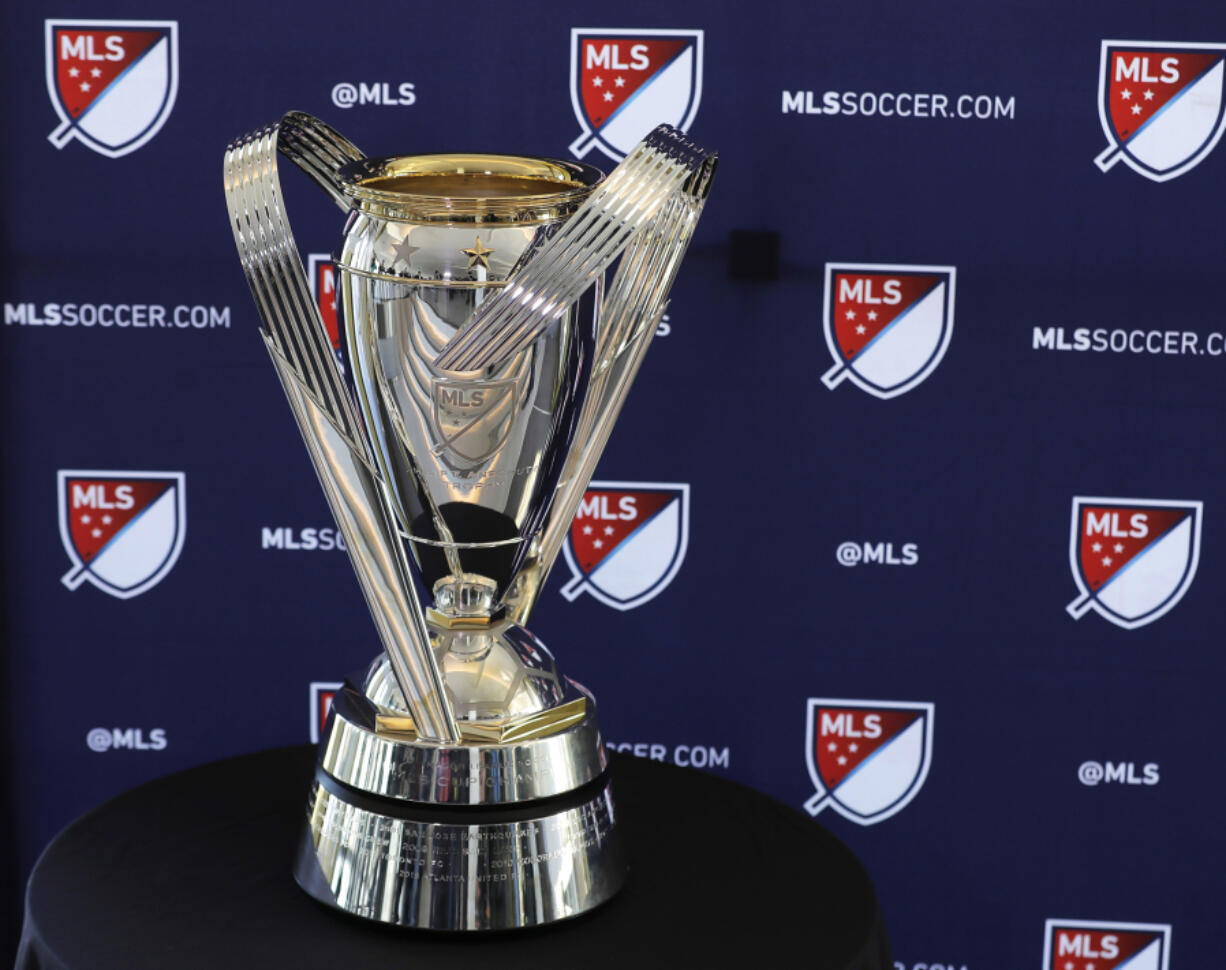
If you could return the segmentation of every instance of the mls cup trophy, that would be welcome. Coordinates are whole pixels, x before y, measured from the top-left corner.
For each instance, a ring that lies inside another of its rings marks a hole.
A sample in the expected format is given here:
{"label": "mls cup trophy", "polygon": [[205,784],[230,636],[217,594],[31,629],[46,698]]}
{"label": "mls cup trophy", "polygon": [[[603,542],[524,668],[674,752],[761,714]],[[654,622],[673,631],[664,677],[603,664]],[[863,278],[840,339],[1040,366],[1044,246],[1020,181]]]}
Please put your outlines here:
{"label": "mls cup trophy", "polygon": [[[312,896],[340,910],[383,923],[441,930],[496,930],[545,924],[590,910],[615,894],[627,874],[595,703],[587,690],[560,674],[551,653],[525,627],[666,305],[666,297],[707,195],[716,160],[665,125],[652,132],[607,178],[591,166],[542,158],[488,155],[425,155],[370,159],[320,120],[296,112],[230,146],[225,157],[225,193],[238,250],[262,319],[264,339],[347,547],[385,651],[337,693],[323,739],[295,868],[296,881]],[[348,368],[340,367],[315,304],[285,215],[277,168],[278,153],[306,171],[349,216],[337,264]]]}

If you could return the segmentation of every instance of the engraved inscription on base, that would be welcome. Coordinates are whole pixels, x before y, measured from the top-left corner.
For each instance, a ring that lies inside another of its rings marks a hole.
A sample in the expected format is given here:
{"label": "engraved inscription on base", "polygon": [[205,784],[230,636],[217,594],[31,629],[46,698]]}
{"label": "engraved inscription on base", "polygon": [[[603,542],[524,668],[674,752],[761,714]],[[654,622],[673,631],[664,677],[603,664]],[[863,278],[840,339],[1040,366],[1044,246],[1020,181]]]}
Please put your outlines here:
{"label": "engraved inscription on base", "polygon": [[463,825],[418,822],[371,813],[338,799],[316,783],[307,820],[319,860],[327,871],[329,860],[346,856],[350,867],[359,862],[360,869],[387,871],[393,866],[400,878],[434,883],[497,882],[530,878],[534,870],[567,856],[584,857],[608,840],[612,832],[611,796],[608,786],[590,802],[543,818],[507,823]]}

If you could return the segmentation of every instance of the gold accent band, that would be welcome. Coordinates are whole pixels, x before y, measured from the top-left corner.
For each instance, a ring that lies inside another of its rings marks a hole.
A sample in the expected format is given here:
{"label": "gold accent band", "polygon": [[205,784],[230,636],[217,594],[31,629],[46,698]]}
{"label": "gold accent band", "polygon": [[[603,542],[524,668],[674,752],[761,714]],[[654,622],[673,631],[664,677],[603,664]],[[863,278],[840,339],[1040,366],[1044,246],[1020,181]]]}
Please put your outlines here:
{"label": "gold accent band", "polygon": [[365,159],[348,164],[339,171],[343,190],[361,210],[387,218],[421,223],[440,222],[451,224],[521,224],[559,221],[575,211],[603,176],[598,169],[581,163],[522,156],[472,154],[437,154]]}
{"label": "gold accent band", "polygon": [[503,614],[466,616],[445,614],[430,606],[425,612],[427,621],[433,626],[449,630],[481,630],[488,629],[494,622],[503,620]]}

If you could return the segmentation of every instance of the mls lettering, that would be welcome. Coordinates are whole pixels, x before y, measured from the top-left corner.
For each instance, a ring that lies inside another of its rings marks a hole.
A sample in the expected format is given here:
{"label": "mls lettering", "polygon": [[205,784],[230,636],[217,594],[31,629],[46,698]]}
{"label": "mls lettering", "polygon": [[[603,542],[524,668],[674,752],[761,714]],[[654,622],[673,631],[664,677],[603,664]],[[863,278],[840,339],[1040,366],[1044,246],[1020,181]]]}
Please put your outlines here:
{"label": "mls lettering", "polygon": [[1150,73],[1150,60],[1148,56],[1137,56],[1130,59],[1121,57],[1116,60],[1115,81],[1131,80],[1141,83],[1159,83],[1172,84],[1179,80],[1178,59],[1170,56],[1161,59],[1162,74],[1158,77]]}
{"label": "mls lettering", "polygon": [[839,278],[839,302],[852,301],[868,304],[881,304],[894,305],[899,303],[902,298],[900,281],[896,279],[887,279],[882,284],[882,290],[885,294],[884,298],[873,295],[874,279],[861,277],[853,280],[846,278]]}
{"label": "mls lettering", "polygon": [[845,712],[834,714],[823,710],[821,717],[821,732],[823,736],[830,735],[852,738],[879,738],[882,732],[880,715],[871,713],[862,715],[861,728],[856,727],[856,712]]}
{"label": "mls lettering", "polygon": [[629,521],[635,519],[638,513],[635,498],[631,496],[622,496],[618,499],[617,512],[610,510],[610,496],[605,494],[587,495],[581,504],[576,519],[596,519],[606,521]]}
{"label": "mls lettering", "polygon": [[123,59],[125,55],[122,36],[113,34],[105,37],[104,43],[107,53],[103,54],[95,50],[95,36],[91,34],[82,34],[75,37],[61,35],[60,60],[77,59],[92,61],[118,61]]}
{"label": "mls lettering", "polygon": [[643,44],[634,44],[630,46],[630,62],[624,62],[621,57],[621,45],[617,43],[599,45],[592,45],[587,48],[586,68],[601,67],[611,70],[644,70],[649,66],[648,47]]}
{"label": "mls lettering", "polygon": [[82,485],[74,483],[72,487],[72,508],[111,509],[131,509],[134,503],[132,486],[124,484],[113,486],[111,493],[113,499],[108,496],[108,490],[112,488],[104,483]]}
{"label": "mls lettering", "polygon": [[1100,535],[1116,538],[1141,538],[1147,536],[1149,532],[1147,515],[1143,513],[1135,513],[1129,518],[1131,529],[1125,530],[1120,527],[1120,512],[1105,512],[1097,516],[1091,510],[1086,517],[1086,536]]}

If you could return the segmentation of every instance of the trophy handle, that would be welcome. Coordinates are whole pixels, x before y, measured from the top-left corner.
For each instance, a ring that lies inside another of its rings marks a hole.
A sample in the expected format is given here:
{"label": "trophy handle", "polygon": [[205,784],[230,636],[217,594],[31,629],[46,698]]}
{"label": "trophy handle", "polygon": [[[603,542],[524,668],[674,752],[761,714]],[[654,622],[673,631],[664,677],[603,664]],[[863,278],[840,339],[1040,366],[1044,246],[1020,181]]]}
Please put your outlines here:
{"label": "trophy handle", "polygon": [[331,349],[319,311],[311,297],[302,262],[286,217],[277,167],[277,152],[285,154],[346,210],[350,208],[337,173],[344,164],[364,157],[357,148],[324,123],[302,112],[290,112],[277,123],[236,141],[225,152],[224,183],[232,229],[244,270],[263,322],[262,334],[340,530],[419,738],[455,744],[461,739],[411,577],[406,555],[387,504],[385,484],[375,469],[354,404]]}
{"label": "trophy handle", "polygon": [[526,622],[558,555],[663,314],[667,307],[667,297],[706,201],[717,162],[716,155],[703,155],[682,187],[673,193],[649,222],[632,235],[603,302],[588,394],[581,412],[573,444],[531,558],[507,603],[510,615],[518,624]]}
{"label": "trophy handle", "polygon": [[327,192],[342,210],[349,211],[352,203],[344,193],[339,171],[345,165],[366,157],[357,147],[321,120],[303,112],[293,111],[287,113],[279,124],[279,135],[276,148]]}

